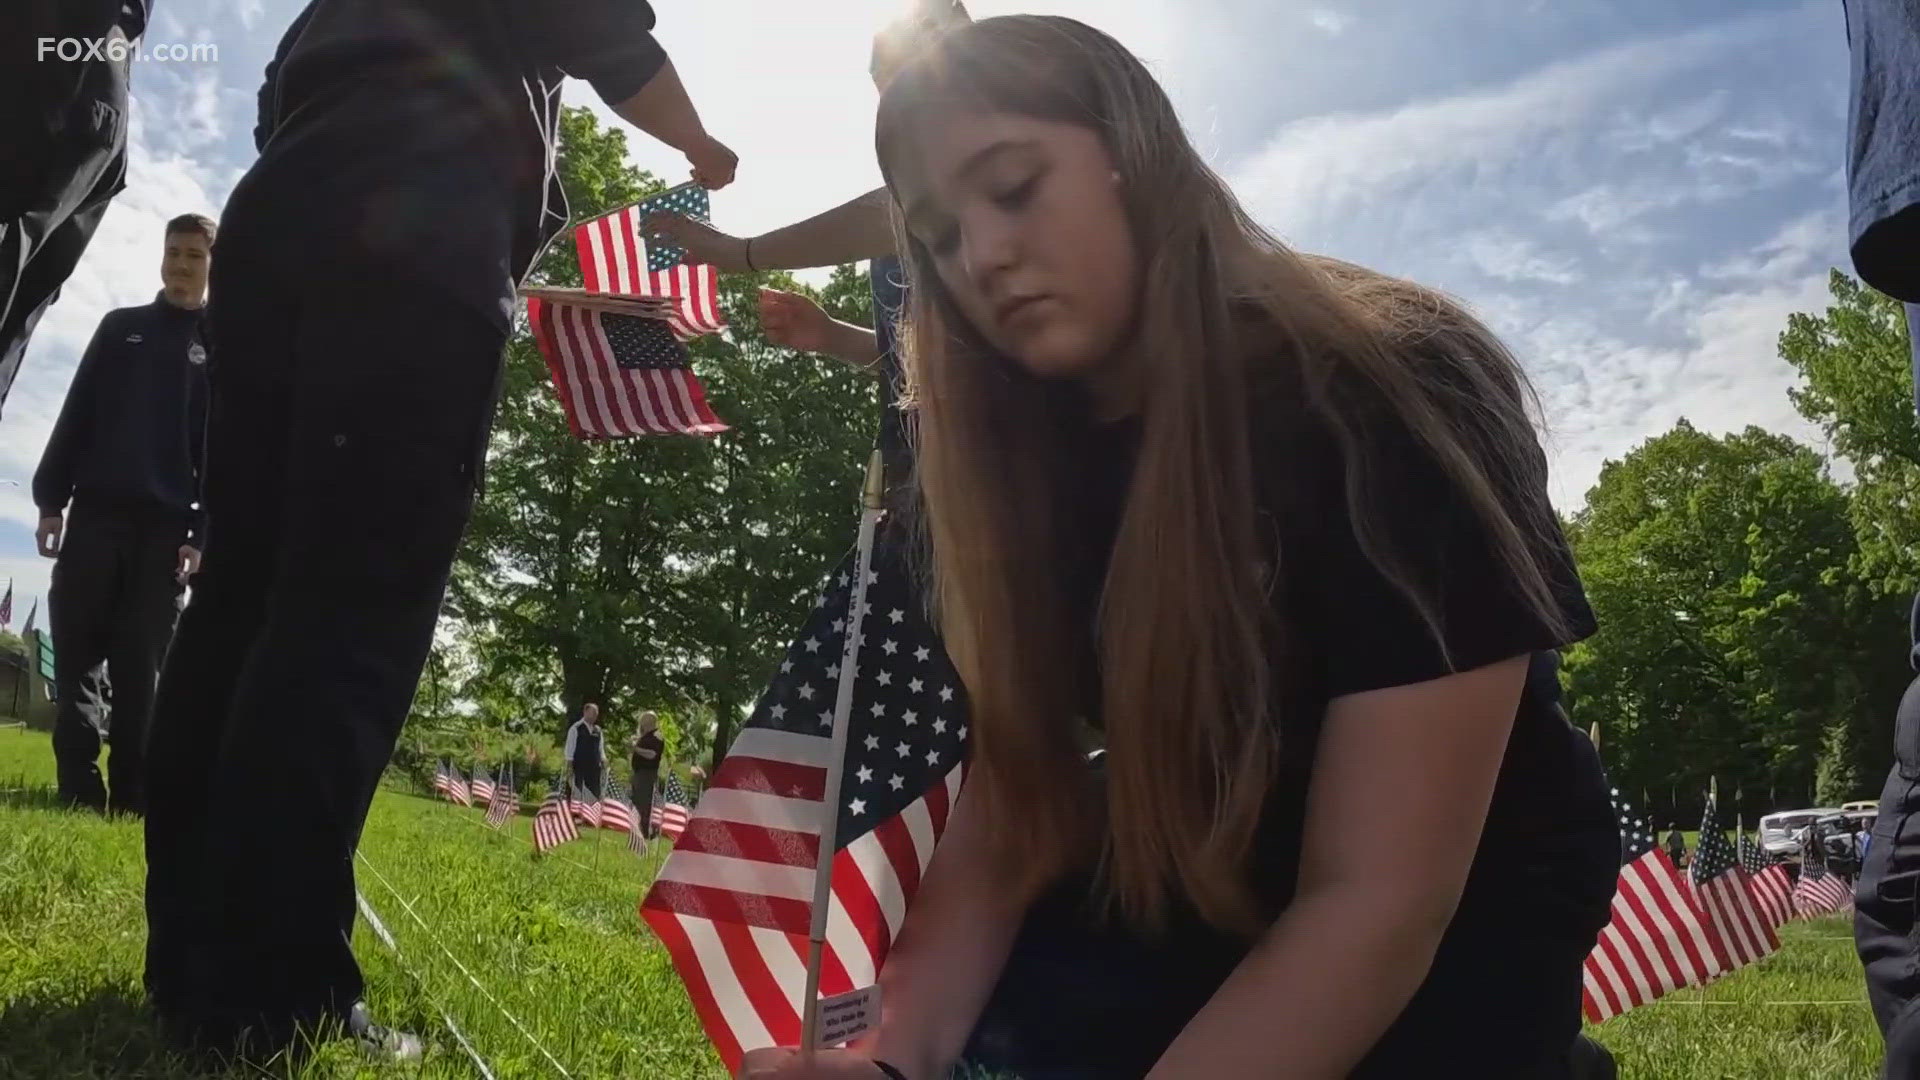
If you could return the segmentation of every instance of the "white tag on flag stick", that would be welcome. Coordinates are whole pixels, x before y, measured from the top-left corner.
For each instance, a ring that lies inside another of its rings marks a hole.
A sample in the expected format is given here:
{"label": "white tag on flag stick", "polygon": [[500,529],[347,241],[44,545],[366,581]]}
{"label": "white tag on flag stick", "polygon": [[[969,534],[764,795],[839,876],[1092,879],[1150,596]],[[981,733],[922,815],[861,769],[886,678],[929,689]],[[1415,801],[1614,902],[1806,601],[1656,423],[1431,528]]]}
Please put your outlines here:
{"label": "white tag on flag stick", "polygon": [[875,984],[839,995],[822,998],[819,1005],[819,1036],[815,1048],[824,1049],[844,1045],[874,1029],[880,1018],[880,987]]}

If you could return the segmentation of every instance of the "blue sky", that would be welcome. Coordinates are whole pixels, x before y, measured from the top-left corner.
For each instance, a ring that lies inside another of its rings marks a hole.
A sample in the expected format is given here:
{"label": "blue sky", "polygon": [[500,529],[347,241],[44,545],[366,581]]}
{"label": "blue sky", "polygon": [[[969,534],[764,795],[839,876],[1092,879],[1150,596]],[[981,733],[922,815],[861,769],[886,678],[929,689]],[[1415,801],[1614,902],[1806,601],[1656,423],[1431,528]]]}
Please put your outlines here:
{"label": "blue sky", "polygon": [[[1556,504],[1574,510],[1601,467],[1683,415],[1714,432],[1756,423],[1821,444],[1785,398],[1793,377],[1773,349],[1788,312],[1823,306],[1828,268],[1846,264],[1842,162],[1847,64],[1841,4],[1747,0],[1361,0],[1297,3],[1284,0],[974,0],[976,16],[1026,11],[1072,14],[1114,33],[1150,63],[1171,91],[1199,145],[1262,221],[1297,247],[1331,254],[1440,287],[1465,300],[1508,340],[1534,376],[1545,405]],[[185,210],[215,214],[250,159],[254,96],[275,41],[301,5],[295,0],[157,0],[148,44],[214,43],[218,57],[192,64],[140,63],[134,72],[131,176],[78,271],[42,324],[0,425],[0,574],[17,580],[16,625],[45,586],[50,563],[34,556],[28,482],[79,353],[107,309],[148,301],[157,289],[162,222]],[[740,181],[714,199],[720,225],[745,233],[775,227],[874,186],[866,41],[890,0],[836,0],[804,6],[767,0],[661,0],[660,32],[712,129],[742,153]],[[677,180],[685,167],[673,153],[634,137],[635,162]],[[571,86],[569,102],[598,105],[583,86]]]}

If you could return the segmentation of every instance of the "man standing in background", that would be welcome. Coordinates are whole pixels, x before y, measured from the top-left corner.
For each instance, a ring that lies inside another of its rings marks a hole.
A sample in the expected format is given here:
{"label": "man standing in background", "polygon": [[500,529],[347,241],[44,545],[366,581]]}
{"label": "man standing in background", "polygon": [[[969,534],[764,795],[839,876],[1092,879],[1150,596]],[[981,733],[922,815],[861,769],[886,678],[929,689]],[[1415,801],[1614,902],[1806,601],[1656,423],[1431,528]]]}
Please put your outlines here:
{"label": "man standing in background", "polygon": [[80,260],[111,199],[125,187],[128,83],[132,43],[141,37],[148,19],[148,0],[7,0],[0,4],[0,266],[0,409],[4,404],[34,328]]}
{"label": "man standing in background", "polygon": [[[188,213],[167,223],[161,272],[164,288],[151,304],[109,312],[81,359],[33,480],[33,495],[41,517],[36,537],[41,555],[56,559],[48,602],[55,651],[57,716],[54,738],[59,796],[68,804],[138,814],[145,809],[144,744],[160,665],[173,629],[185,577],[198,567],[201,528],[196,506],[206,408],[205,357],[200,328],[215,230],[211,219]],[[107,720],[86,681],[104,660],[114,691],[107,787],[96,764]]]}
{"label": "man standing in background", "polygon": [[599,709],[596,703],[587,703],[583,708],[581,717],[569,727],[566,738],[564,756],[568,763],[576,793],[584,792],[596,801],[601,793],[605,759],[605,743],[604,732],[599,724]]}
{"label": "man standing in background", "polygon": [[[1851,72],[1847,170],[1849,183],[1851,255],[1863,282],[1905,304],[1912,346],[1917,410],[1920,406],[1920,0],[1845,0]],[[1916,915],[1920,913],[1920,678],[1908,687],[1896,715],[1894,757],[1855,892],[1855,937],[1875,1018],[1887,1042],[1883,1076],[1895,1080],[1920,1076],[1920,940],[1916,940]],[[1911,663],[1920,671],[1920,598],[1916,598],[1909,643]]]}
{"label": "man standing in background", "polygon": [[[658,730],[658,721],[655,713],[649,709],[640,715],[630,749],[630,788],[632,803],[638,808],[645,808],[651,805],[653,789],[658,779],[664,745]],[[641,820],[643,835],[650,840],[655,833],[649,816]]]}

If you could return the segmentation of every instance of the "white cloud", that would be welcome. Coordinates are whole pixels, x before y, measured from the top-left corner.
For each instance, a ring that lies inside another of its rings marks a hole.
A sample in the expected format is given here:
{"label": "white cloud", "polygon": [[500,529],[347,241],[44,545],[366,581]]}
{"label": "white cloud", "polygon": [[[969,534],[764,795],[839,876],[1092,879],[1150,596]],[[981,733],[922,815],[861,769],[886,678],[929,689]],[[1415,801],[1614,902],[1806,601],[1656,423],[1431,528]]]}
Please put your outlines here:
{"label": "white cloud", "polygon": [[1581,279],[1581,272],[1570,257],[1545,255],[1538,243],[1527,238],[1495,230],[1468,235],[1460,245],[1460,256],[1486,276],[1505,281],[1537,281],[1555,285],[1569,285]]}
{"label": "white cloud", "polygon": [[1308,20],[1315,28],[1330,36],[1339,36],[1351,25],[1351,18],[1341,12],[1326,8],[1312,8],[1306,12]]}

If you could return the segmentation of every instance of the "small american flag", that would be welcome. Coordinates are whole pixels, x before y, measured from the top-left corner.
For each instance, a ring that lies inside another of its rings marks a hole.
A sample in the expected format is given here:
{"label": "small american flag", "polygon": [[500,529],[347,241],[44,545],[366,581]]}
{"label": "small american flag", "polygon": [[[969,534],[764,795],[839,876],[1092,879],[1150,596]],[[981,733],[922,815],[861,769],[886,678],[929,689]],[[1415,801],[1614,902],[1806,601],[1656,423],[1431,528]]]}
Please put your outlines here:
{"label": "small american flag", "polygon": [[1716,798],[1708,796],[1701,830],[1690,868],[1695,895],[1714,935],[1717,957],[1721,962],[1720,972],[1726,974],[1764,957],[1780,948],[1775,929],[1757,907],[1735,853],[1717,819]]}
{"label": "small american flag", "polygon": [[476,768],[473,774],[470,785],[470,793],[474,802],[491,806],[494,797],[495,787],[484,766]]}
{"label": "small american flag", "polygon": [[1588,1021],[1597,1023],[1657,999],[1674,990],[1703,984],[1718,973],[1710,934],[1694,898],[1644,820],[1634,816],[1616,788],[1612,798],[1622,837],[1622,865],[1608,925],[1601,933],[1583,968],[1583,1011]]}
{"label": "small american flag", "polygon": [[504,769],[499,783],[495,786],[485,819],[487,825],[496,829],[502,827],[507,820],[518,813],[518,795],[511,778],[511,769]]}
{"label": "small american flag", "polygon": [[527,305],[531,330],[548,366],[572,433],[580,439],[603,439],[655,434],[714,434],[728,430],[707,404],[704,389],[690,366],[689,353],[663,321],[591,309],[585,306],[529,297]]}
{"label": "small american flag", "polygon": [[563,843],[577,839],[579,834],[568,811],[566,798],[560,786],[556,785],[536,813],[533,828],[536,851],[543,853]]}
{"label": "small american flag", "polygon": [[[841,658],[858,552],[841,567],[708,787],[641,907],[641,915],[665,945],[717,1052],[729,1070],[737,1070],[745,1050],[799,1044],[813,893]],[[891,545],[879,544],[869,576],[853,706],[849,720],[820,990],[830,996],[872,984],[939,841],[962,781],[968,746],[965,704],[959,680],[920,611],[919,601]]]}
{"label": "small american flag", "polygon": [[573,817],[581,823],[593,827],[598,827],[601,819],[600,801],[597,797],[581,798],[576,790],[569,793],[568,807]]}
{"label": "small american flag", "polygon": [[1767,857],[1760,846],[1742,831],[1738,843],[1741,865],[1747,876],[1748,888],[1756,907],[1772,926],[1778,927],[1794,917],[1792,886],[1786,867]]}
{"label": "small american flag", "polygon": [[690,816],[687,804],[688,799],[676,775],[669,774],[661,789],[656,792],[650,812],[650,823],[653,830],[672,842],[685,832]]}
{"label": "small american flag", "polygon": [[452,782],[448,770],[447,762],[443,761],[438,764],[432,783],[435,792],[450,800],[453,798],[452,791]]}
{"label": "small american flag", "polygon": [[1809,826],[1803,845],[1801,872],[1793,893],[1796,909],[1801,917],[1812,918],[1837,912],[1853,904],[1852,889],[1845,880],[1829,871],[1815,828]]}
{"label": "small american flag", "polygon": [[580,224],[574,234],[585,287],[590,291],[624,295],[674,297],[678,310],[666,320],[676,338],[684,340],[722,330],[726,324],[718,300],[718,271],[711,265],[686,263],[685,251],[659,238],[647,238],[642,227],[646,217],[656,212],[670,212],[703,222],[711,222],[709,192],[690,183]]}
{"label": "small american flag", "polygon": [[600,828],[619,831],[632,831],[634,822],[633,812],[628,802],[625,792],[617,780],[609,781],[609,792],[599,801],[600,815]]}
{"label": "small american flag", "polygon": [[637,805],[629,802],[629,811],[633,816],[629,832],[628,847],[634,854],[644,857],[649,851],[649,836],[646,830],[641,827],[641,818]]}
{"label": "small american flag", "polygon": [[462,806],[472,806],[472,794],[467,781],[456,767],[449,766],[449,780],[448,797],[456,803]]}

